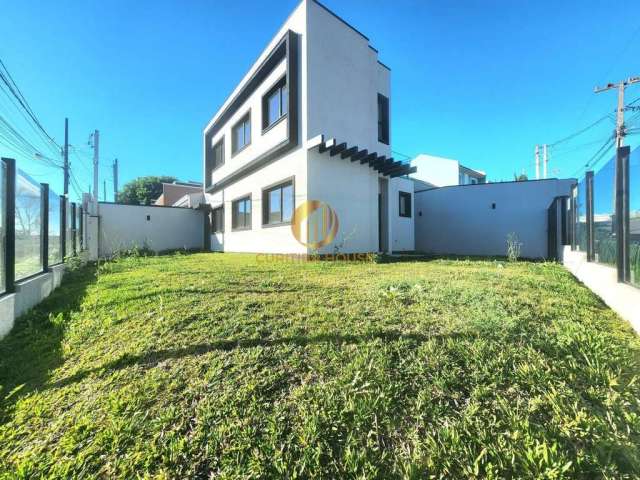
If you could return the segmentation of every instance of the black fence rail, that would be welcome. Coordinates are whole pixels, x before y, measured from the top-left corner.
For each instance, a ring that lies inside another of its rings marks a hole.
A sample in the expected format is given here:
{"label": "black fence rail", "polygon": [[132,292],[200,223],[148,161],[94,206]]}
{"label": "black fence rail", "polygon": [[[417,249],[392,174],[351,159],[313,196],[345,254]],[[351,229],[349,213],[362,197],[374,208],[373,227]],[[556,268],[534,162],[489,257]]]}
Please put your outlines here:
{"label": "black fence rail", "polygon": [[0,163],[0,295],[15,292],[16,283],[49,271],[51,267],[65,262],[65,259],[76,255],[85,248],[82,206],[70,203],[66,197],[56,195],[46,183],[38,183],[17,168],[15,160],[11,158],[1,158]]}
{"label": "black fence rail", "polygon": [[[569,232],[569,242],[573,251],[585,251],[588,262],[596,262],[616,268],[618,281],[640,287],[640,231],[634,231],[636,222],[640,228],[640,169],[635,166],[640,164],[640,150],[634,151],[633,170],[630,165],[631,151],[629,145],[618,149],[615,156],[596,173],[592,171],[586,172],[585,178],[576,185],[568,202]],[[550,221],[553,214],[550,206]],[[632,197],[634,209],[631,203]]]}

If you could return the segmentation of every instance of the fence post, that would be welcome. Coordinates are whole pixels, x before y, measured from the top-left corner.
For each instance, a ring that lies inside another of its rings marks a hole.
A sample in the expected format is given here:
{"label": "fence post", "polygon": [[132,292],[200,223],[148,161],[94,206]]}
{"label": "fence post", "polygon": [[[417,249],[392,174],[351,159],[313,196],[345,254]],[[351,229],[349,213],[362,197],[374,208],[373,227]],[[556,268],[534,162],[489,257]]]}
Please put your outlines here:
{"label": "fence post", "polygon": [[76,233],[76,209],[77,207],[75,203],[71,203],[70,205],[71,209],[71,217],[72,215],[71,221],[72,251],[73,255],[77,255]]}
{"label": "fence post", "polygon": [[595,260],[594,235],[594,197],[593,193],[594,181],[594,171],[586,171],[586,214],[587,244],[587,261],[591,262]]}
{"label": "fence post", "polygon": [[547,259],[558,260],[558,253],[557,248],[558,240],[557,236],[558,228],[558,217],[557,213],[558,209],[558,198],[556,197],[551,203],[547,210],[547,218],[548,224],[547,231],[548,235],[547,242]]}
{"label": "fence post", "polygon": [[574,185],[571,190],[570,205],[570,230],[571,250],[575,251],[577,247],[577,224],[576,226],[577,219],[576,204],[577,190],[578,186]]}
{"label": "fence post", "polygon": [[84,244],[83,231],[84,218],[83,217],[84,214],[82,205],[80,205],[79,208],[79,237],[78,235],[79,241],[79,247],[80,251],[83,251]]}
{"label": "fence post", "polygon": [[41,253],[43,272],[47,272],[49,269],[48,261],[49,241],[49,185],[46,183],[42,183],[41,186]]}
{"label": "fence post", "polygon": [[629,192],[630,185],[629,172],[629,168],[630,146],[625,146],[617,149],[616,162],[616,172],[615,177],[616,193],[615,212],[617,251],[617,274],[618,282],[630,282],[630,261],[629,257],[630,239],[630,215]]}
{"label": "fence post", "polygon": [[5,270],[5,293],[11,293],[15,292],[15,205],[16,183],[16,167],[15,160],[10,158],[1,158],[6,167],[6,187],[5,191],[6,195],[5,201],[6,223],[5,234],[6,234],[4,266]]}
{"label": "fence post", "polygon": [[561,211],[560,215],[561,221],[561,244],[562,246],[570,244],[569,237],[569,216],[568,212],[569,198],[566,196],[562,196],[560,199],[560,207]]}
{"label": "fence post", "polygon": [[61,259],[62,264],[65,262],[66,238],[66,198],[63,194],[60,197],[60,237]]}

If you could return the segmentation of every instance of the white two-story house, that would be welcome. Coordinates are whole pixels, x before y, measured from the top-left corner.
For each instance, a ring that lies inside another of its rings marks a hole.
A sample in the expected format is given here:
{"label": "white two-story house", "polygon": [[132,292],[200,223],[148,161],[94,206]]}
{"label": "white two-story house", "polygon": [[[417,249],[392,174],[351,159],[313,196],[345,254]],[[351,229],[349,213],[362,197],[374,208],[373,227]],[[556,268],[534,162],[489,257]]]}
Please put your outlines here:
{"label": "white two-story house", "polygon": [[204,129],[204,199],[211,209],[211,248],[218,251],[281,253],[353,253],[387,251],[410,251],[415,249],[413,182],[405,177],[416,168],[391,158],[390,89],[390,69],[378,60],[378,51],[370,45],[368,38],[315,0],[302,0],[251,68]]}

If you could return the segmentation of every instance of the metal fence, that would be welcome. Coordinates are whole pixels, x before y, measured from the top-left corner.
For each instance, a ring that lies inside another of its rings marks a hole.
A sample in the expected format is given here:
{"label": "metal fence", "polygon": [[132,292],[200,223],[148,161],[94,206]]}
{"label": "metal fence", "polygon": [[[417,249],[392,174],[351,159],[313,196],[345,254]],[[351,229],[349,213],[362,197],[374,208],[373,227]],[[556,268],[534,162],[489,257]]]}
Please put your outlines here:
{"label": "metal fence", "polygon": [[15,292],[15,283],[48,271],[51,266],[62,263],[69,257],[76,255],[84,248],[85,244],[80,226],[84,223],[82,207],[53,192],[46,183],[38,183],[25,173],[17,169],[15,160],[10,158],[2,158],[0,162],[0,294]]}
{"label": "metal fence", "polygon": [[608,265],[617,269],[618,281],[631,284],[640,287],[640,148],[631,153],[629,146],[618,149],[614,158],[610,159],[598,172],[588,171],[585,176],[575,187],[570,202],[570,217],[573,224],[570,229],[572,250],[582,251],[586,253],[588,261]]}

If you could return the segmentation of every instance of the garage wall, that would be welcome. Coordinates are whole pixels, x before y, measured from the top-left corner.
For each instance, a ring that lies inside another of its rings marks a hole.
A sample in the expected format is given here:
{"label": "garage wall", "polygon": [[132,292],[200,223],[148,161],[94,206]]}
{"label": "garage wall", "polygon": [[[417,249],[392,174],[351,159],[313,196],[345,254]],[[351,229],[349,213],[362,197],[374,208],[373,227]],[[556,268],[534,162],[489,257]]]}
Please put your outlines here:
{"label": "garage wall", "polygon": [[99,253],[101,257],[110,256],[118,251],[126,250],[136,247],[147,247],[154,251],[159,252],[176,249],[202,249],[204,245],[204,215],[202,210],[184,208],[153,206],[141,206],[104,203],[99,203],[98,209],[99,217]]}
{"label": "garage wall", "polygon": [[556,196],[570,195],[571,186],[576,182],[572,179],[549,179],[523,182],[509,182],[445,187],[415,192],[416,236],[416,250],[431,254],[447,254],[488,256],[507,255],[507,236],[512,232],[516,234],[521,244],[521,257],[526,258],[547,258],[547,209]]}

